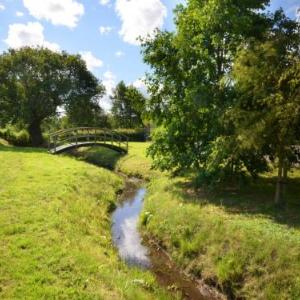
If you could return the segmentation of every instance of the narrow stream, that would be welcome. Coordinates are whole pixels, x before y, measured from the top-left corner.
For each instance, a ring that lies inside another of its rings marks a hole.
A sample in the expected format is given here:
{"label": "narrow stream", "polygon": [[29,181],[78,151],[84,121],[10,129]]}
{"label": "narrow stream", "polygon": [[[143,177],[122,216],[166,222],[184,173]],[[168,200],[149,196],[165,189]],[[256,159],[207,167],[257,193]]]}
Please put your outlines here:
{"label": "narrow stream", "polygon": [[113,214],[112,218],[113,218],[112,234],[114,243],[117,247],[119,252],[120,257],[130,265],[139,266],[143,268],[150,268],[151,264],[148,250],[141,242],[141,237],[139,232],[137,228],[138,219],[143,205],[143,200],[146,192],[146,188],[141,188],[136,191],[129,190],[126,194],[125,200],[120,203],[118,207]]}
{"label": "narrow stream", "polygon": [[138,180],[130,179],[122,196],[122,200],[115,211],[112,216],[113,225],[112,226],[112,233],[113,241],[119,252],[120,257],[130,266],[137,266],[144,269],[150,269],[156,276],[159,283],[163,286],[174,292],[181,294],[183,299],[194,300],[209,300],[226,299],[202,282],[191,279],[178,269],[166,253],[160,247],[148,241],[147,245],[143,244],[142,238],[138,230],[138,219],[143,207],[143,202],[146,192],[146,188],[138,188]]}

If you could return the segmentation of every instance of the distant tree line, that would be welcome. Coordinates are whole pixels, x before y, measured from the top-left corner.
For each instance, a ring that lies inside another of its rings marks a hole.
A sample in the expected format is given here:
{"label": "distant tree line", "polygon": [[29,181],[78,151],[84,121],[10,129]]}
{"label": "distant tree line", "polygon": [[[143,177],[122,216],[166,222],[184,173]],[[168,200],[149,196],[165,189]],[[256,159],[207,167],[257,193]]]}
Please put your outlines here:
{"label": "distant tree line", "polygon": [[[144,96],[133,86],[126,86],[123,81],[117,86],[112,97],[113,107],[111,113],[105,112],[101,106],[101,100],[105,92],[105,87],[87,68],[86,64],[79,55],[71,55],[65,52],[59,53],[53,52],[48,49],[24,47],[18,50],[11,49],[0,55],[0,127],[14,126],[18,130],[27,130],[29,135],[29,141],[32,146],[40,146],[44,143],[42,131],[52,131],[58,129],[75,126],[89,126],[123,128],[139,128],[143,126],[142,116],[146,100]],[[4,131],[7,136],[12,130]],[[24,134],[16,136],[22,136],[24,141]],[[23,140],[18,144],[24,144]]]}
{"label": "distant tree line", "polygon": [[176,32],[158,31],[155,37],[144,40],[142,45],[144,60],[154,70],[147,78],[147,85],[151,95],[147,111],[158,127],[153,137],[153,142],[148,153],[154,158],[155,166],[162,170],[170,170],[176,173],[193,169],[198,175],[198,182],[215,187],[223,183],[228,184],[237,182],[249,174],[254,178],[268,170],[271,162],[277,166],[278,176],[275,203],[280,204],[283,200],[283,187],[295,159],[294,145],[300,142],[300,29],[298,22],[287,17],[281,9],[271,14],[265,10],[270,1],[266,0],[236,1],[230,0],[188,0],[185,5],[178,5],[175,12]]}

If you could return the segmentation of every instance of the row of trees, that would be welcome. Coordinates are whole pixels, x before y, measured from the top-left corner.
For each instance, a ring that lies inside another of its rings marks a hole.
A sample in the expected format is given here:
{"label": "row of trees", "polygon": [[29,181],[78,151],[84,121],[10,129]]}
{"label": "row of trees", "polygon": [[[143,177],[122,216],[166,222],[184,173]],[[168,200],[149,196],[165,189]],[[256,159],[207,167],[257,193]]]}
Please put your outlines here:
{"label": "row of trees", "polygon": [[238,178],[247,171],[254,177],[267,170],[270,160],[278,166],[278,179],[275,200],[278,205],[282,200],[282,193],[284,180],[293,163],[295,157],[292,145],[298,144],[300,137],[300,31],[299,23],[286,17],[283,11],[279,10],[272,14],[265,12],[269,0],[236,1],[232,0],[188,0],[186,5],[178,5],[176,11],[176,32],[158,31],[154,38],[145,40],[143,44],[144,61],[151,66],[153,71],[147,78],[148,88],[152,96],[149,102],[148,112],[159,127],[154,136],[154,141],[149,151],[155,162],[157,168],[176,172],[188,169],[196,170],[202,183],[210,183],[230,182]]}
{"label": "row of trees", "polygon": [[[68,126],[90,126],[132,128],[143,126],[141,114],[145,104],[145,98],[134,86],[127,86],[122,82],[118,84],[111,98],[113,105],[112,113],[107,113],[100,107],[101,99],[105,93],[105,89],[102,83],[87,69],[86,64],[80,56],[67,54],[66,52],[58,53],[49,50],[26,47],[18,50],[11,49],[0,55],[0,128],[10,124],[18,124],[18,127],[27,128],[33,146],[43,145],[42,128],[46,128]],[[63,110],[63,117],[58,113]]]}
{"label": "row of trees", "polygon": [[146,101],[145,97],[138,89],[131,85],[127,87],[122,80],[116,87],[113,92],[113,95],[110,97],[112,101],[111,117],[112,119],[112,126],[116,128],[139,128],[144,127],[145,111]]}

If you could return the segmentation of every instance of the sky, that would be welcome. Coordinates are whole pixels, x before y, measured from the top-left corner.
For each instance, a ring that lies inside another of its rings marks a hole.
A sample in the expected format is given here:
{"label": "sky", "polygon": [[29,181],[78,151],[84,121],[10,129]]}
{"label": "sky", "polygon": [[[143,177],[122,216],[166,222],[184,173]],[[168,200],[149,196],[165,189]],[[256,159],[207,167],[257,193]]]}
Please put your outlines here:
{"label": "sky", "polygon": [[[81,54],[88,67],[104,84],[109,95],[117,83],[122,80],[143,90],[144,88],[142,80],[148,68],[143,62],[137,37],[151,34],[155,28],[174,30],[173,17],[173,10],[178,3],[184,3],[186,0],[0,0],[0,53],[10,48],[18,48],[24,46],[44,46],[56,51],[64,50],[73,54]],[[271,0],[270,11],[282,7],[291,18],[295,18],[297,9],[300,5],[300,0]],[[103,99],[102,105],[107,111],[110,107],[109,96]]]}

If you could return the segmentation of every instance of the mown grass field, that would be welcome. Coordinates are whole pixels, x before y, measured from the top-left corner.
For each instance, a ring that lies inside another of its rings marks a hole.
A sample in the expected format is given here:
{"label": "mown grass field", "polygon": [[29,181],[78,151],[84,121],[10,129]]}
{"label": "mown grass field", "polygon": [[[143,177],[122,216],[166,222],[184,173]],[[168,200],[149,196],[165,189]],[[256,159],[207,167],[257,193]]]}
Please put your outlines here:
{"label": "mown grass field", "polygon": [[117,194],[123,187],[123,181],[111,172],[71,158],[51,155],[42,150],[9,147],[5,142],[1,141],[0,152],[0,299],[147,299],[171,299],[166,293],[158,287],[153,276],[148,272],[144,272],[134,268],[129,268],[119,260],[118,255],[112,244],[110,232],[110,212],[115,205]]}
{"label": "mown grass field", "polygon": [[[141,228],[144,234],[156,239],[188,273],[194,276],[204,278],[208,283],[217,284],[219,288],[232,297],[237,297],[249,299],[300,299],[300,171],[295,171],[292,175],[287,187],[287,206],[283,209],[274,209],[273,200],[275,179],[273,173],[268,174],[254,183],[250,183],[238,191],[228,191],[216,194],[206,194],[200,190],[195,191],[187,178],[171,178],[156,171],[151,170],[151,160],[145,157],[147,143],[131,143],[129,155],[115,159],[113,164],[115,168],[129,175],[137,175],[150,180],[148,192],[141,221]],[[106,151],[99,148],[93,150],[94,157]],[[86,156],[90,152],[85,150]]]}

